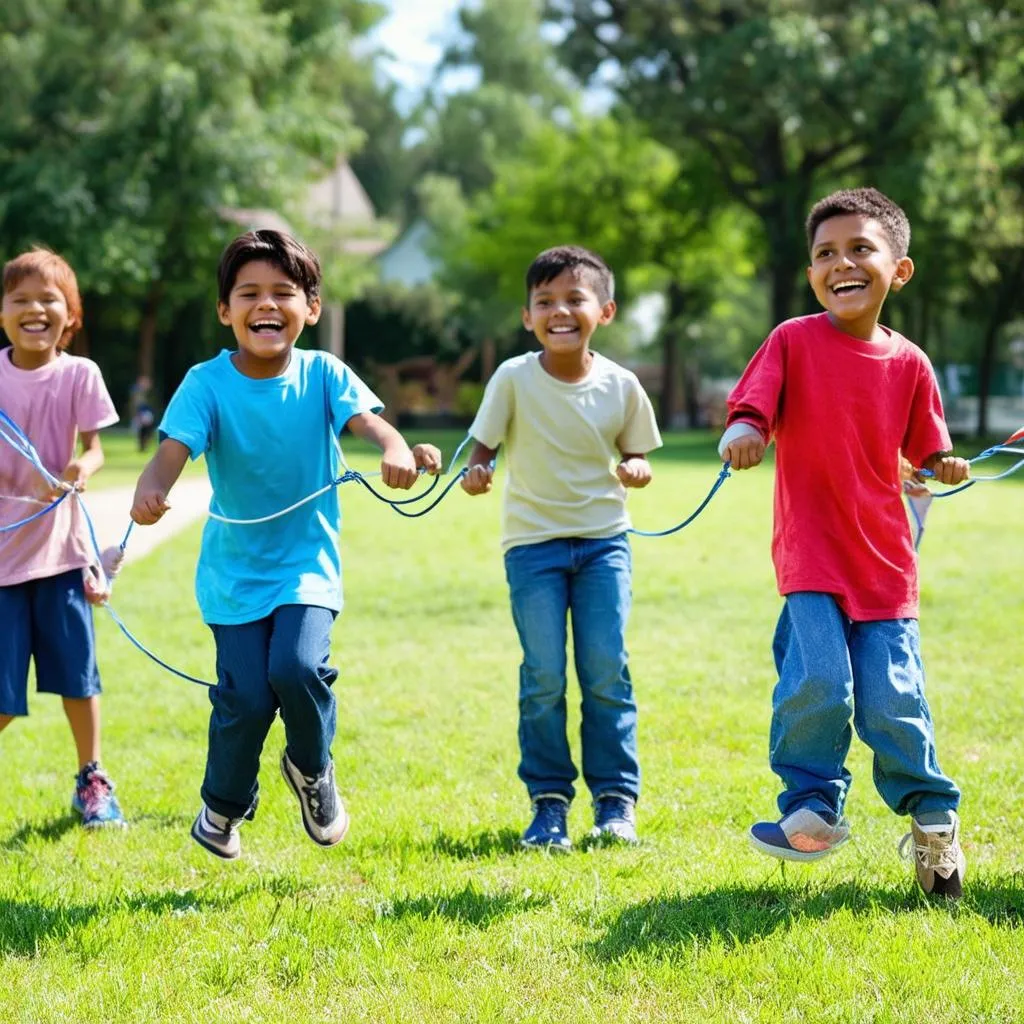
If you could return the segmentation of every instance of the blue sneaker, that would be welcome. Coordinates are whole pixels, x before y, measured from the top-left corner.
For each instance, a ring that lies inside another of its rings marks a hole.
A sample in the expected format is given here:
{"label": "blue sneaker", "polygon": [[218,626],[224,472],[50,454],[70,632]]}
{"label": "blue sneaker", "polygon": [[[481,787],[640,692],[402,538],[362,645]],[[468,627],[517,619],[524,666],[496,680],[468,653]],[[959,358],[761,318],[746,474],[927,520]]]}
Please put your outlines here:
{"label": "blue sneaker", "polygon": [[104,771],[100,769],[97,762],[90,762],[77,774],[75,789],[71,805],[73,811],[81,815],[83,826],[88,829],[108,827],[125,827],[126,823],[114,792],[114,785]]}
{"label": "blue sneaker", "polygon": [[560,852],[569,852],[572,847],[567,828],[568,799],[559,794],[540,794],[533,801],[533,819],[520,840],[520,846],[529,849],[542,849]]}
{"label": "blue sneaker", "polygon": [[777,822],[758,822],[750,828],[749,837],[753,846],[761,852],[778,858],[795,861],[812,861],[828,855],[848,840],[850,835],[850,828],[845,818],[830,812],[817,813],[804,806],[785,816]]}
{"label": "blue sneaker", "polygon": [[636,829],[635,802],[633,798],[619,792],[609,792],[598,797],[594,802],[595,822],[590,834],[592,839],[637,844],[639,840]]}

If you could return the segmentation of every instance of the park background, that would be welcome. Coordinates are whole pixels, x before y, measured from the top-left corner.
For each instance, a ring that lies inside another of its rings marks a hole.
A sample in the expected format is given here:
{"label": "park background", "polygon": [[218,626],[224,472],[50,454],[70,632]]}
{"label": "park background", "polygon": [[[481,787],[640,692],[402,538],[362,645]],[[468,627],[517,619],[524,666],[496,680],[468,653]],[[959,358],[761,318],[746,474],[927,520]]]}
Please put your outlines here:
{"label": "park background", "polygon": [[[75,350],[98,361],[126,420],[134,382],[145,376],[159,408],[191,365],[231,343],[215,319],[215,262],[224,243],[245,227],[289,225],[325,261],[325,318],[301,343],[341,353],[382,395],[412,440],[435,439],[451,454],[496,362],[531,345],[519,324],[524,269],[538,249],[569,240],[600,250],[616,270],[622,315],[595,345],[640,373],[669,432],[650,490],[630,498],[637,526],[667,527],[693,508],[716,477],[713,432],[727,387],[775,321],[814,310],[804,279],[803,216],[831,188],[874,183],[908,209],[917,275],[884,316],[931,355],[964,453],[1021,425],[1024,360],[1024,9],[1018,0],[865,0],[851,8],[800,0],[492,0],[443,4],[342,0],[7,0],[0,10],[0,257],[39,242],[61,251],[79,271],[87,314]],[[514,843],[529,811],[515,775],[516,648],[497,548],[498,500],[456,494],[416,524],[380,513],[367,494],[343,492],[347,607],[338,624],[339,778],[355,822],[350,840],[328,855],[307,843],[273,763],[278,727],[268,743],[260,816],[244,830],[245,860],[226,870],[188,841],[205,745],[206,697],[147,662],[100,616],[107,758],[132,827],[126,834],[83,835],[64,811],[74,765],[60,708],[39,698],[0,743],[0,1021],[412,1020],[1005,1021],[1022,1017],[1021,754],[1022,554],[1016,483],[983,485],[934,508],[922,552],[923,634],[941,758],[963,789],[969,892],[959,909],[929,904],[894,851],[903,829],[871,791],[869,757],[854,744],[853,847],[816,868],[780,868],[746,849],[745,827],[772,812],[775,783],[766,766],[771,630],[778,608],[768,556],[771,472],[732,478],[695,526],[667,541],[638,540],[631,650],[641,709],[641,850],[585,850],[564,859],[520,856]],[[137,633],[181,667],[209,678],[213,647],[191,597],[197,526],[124,571],[113,601]],[[143,463],[129,437],[113,433],[96,487],[127,487]],[[426,69],[385,51],[412,38],[436,57]],[[577,837],[590,825],[582,795],[571,815]],[[346,444],[356,466],[373,468],[366,450]]]}

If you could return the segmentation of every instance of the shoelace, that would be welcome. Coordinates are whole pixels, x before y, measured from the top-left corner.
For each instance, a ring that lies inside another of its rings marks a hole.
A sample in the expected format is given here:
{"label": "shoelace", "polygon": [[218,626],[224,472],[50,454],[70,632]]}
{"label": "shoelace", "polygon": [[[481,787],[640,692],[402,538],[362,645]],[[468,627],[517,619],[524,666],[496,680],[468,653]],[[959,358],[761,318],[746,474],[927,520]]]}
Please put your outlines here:
{"label": "shoelace", "polygon": [[109,800],[109,796],[113,788],[109,780],[100,771],[93,771],[87,777],[83,787],[82,803],[87,813],[97,812],[105,806]]}
{"label": "shoelace", "polygon": [[951,832],[933,833],[924,844],[918,843],[914,840],[914,836],[911,831],[903,837],[898,848],[899,855],[905,860],[916,858],[925,869],[941,871],[946,870],[952,871],[957,868],[956,844],[950,840],[946,841],[943,837],[951,836]]}
{"label": "shoelace", "polygon": [[214,832],[219,832],[225,835],[236,833],[244,818],[227,818],[223,827],[216,824],[210,817],[208,809],[204,809],[203,814],[203,824],[207,831]]}
{"label": "shoelace", "polygon": [[598,802],[598,818],[601,823],[616,821],[622,821],[631,822],[633,817],[633,807],[629,801],[618,797],[603,797]]}

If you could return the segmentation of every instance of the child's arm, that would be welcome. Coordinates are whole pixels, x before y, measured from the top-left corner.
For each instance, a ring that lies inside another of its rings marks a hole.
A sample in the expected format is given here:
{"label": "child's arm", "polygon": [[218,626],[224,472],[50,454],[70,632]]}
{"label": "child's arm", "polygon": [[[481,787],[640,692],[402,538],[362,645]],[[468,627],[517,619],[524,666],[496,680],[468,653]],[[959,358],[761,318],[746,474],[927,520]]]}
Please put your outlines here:
{"label": "child's arm", "polygon": [[190,449],[180,442],[167,437],[161,443],[154,456],[144,469],[138,481],[130,514],[132,519],[140,525],[151,525],[157,522],[171,506],[166,499],[169,492],[179,477],[190,455]]}
{"label": "child's arm", "polygon": [[652,480],[652,470],[645,454],[622,453],[622,458],[616,469],[616,473],[623,486],[629,488],[645,488]]}
{"label": "child's arm", "polygon": [[719,443],[719,454],[723,461],[728,461],[733,469],[741,470],[755,467],[762,461],[766,448],[766,444],[760,430],[750,422],[738,421],[730,425],[724,433]]}
{"label": "child's arm", "polygon": [[489,492],[492,488],[493,472],[493,461],[497,453],[497,449],[488,448],[477,440],[472,450],[467,466],[467,472],[462,479],[460,485],[465,492],[470,495],[477,495]]}
{"label": "child's arm", "polygon": [[411,451],[401,434],[385,420],[375,413],[365,412],[351,417],[346,424],[353,434],[372,443],[382,451],[381,472],[383,481],[388,487],[408,490],[412,487],[418,476],[418,469],[422,467],[432,474],[439,473],[442,465],[440,450],[435,446],[427,444],[416,445]]}
{"label": "child's arm", "polygon": [[[81,454],[69,463],[62,475],[61,480],[75,490],[84,491],[90,477],[104,465],[104,455],[98,430],[80,432]],[[64,488],[55,488],[52,494],[53,499],[58,497]]]}

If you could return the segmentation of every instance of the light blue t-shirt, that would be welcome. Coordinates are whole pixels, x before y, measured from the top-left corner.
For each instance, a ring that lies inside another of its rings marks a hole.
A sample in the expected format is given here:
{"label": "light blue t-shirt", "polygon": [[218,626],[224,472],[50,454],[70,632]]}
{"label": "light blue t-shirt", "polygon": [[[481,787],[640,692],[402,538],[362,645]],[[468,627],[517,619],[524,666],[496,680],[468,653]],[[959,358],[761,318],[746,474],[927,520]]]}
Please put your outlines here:
{"label": "light blue t-shirt", "polygon": [[[294,350],[288,367],[280,377],[256,380],[239,373],[225,349],[217,357],[191,368],[172,399],[160,425],[160,438],[171,438],[187,446],[193,460],[205,454],[213,494],[209,510],[227,518],[252,519],[279,512],[331,482],[338,474],[339,461],[334,439],[352,416],[384,408],[375,394],[340,360],[325,352]],[[229,525],[211,519],[206,523],[196,574],[196,595],[205,623],[232,625],[260,620],[285,604],[313,605],[339,611],[342,605],[339,541],[340,509],[336,487],[281,518],[259,525]]]}

